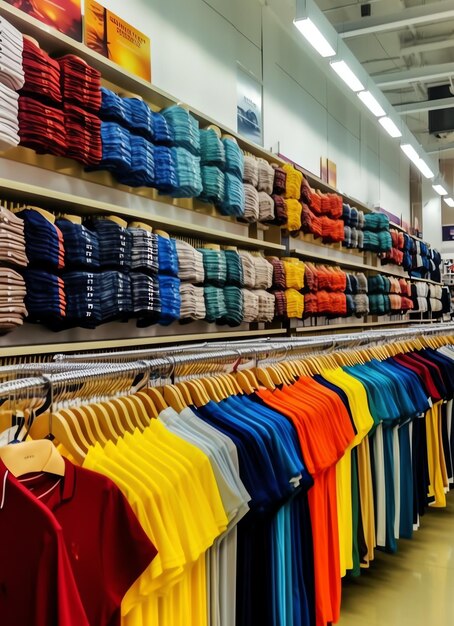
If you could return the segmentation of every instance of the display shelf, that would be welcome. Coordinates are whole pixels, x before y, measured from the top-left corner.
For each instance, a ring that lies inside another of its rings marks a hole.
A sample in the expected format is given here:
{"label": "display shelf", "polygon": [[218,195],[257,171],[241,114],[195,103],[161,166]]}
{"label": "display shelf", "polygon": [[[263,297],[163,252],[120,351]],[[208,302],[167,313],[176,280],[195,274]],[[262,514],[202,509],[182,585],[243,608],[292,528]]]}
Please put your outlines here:
{"label": "display shelf", "polygon": [[409,277],[410,280],[416,282],[426,282],[431,284],[438,285],[442,286],[443,284],[442,282],[432,281],[434,280],[424,278],[414,277]]}
{"label": "display shelf", "polygon": [[[171,217],[158,213],[165,206],[160,203],[146,198],[142,198],[137,209],[119,206],[110,202],[106,202],[55,190],[51,191],[47,188],[3,178],[0,178],[0,197],[8,199],[14,202],[26,202],[33,205],[42,204],[44,208],[52,209],[61,213],[72,211],[82,215],[92,215],[96,213],[114,214],[129,220],[138,220],[159,228],[169,229],[170,234],[187,234],[214,241],[218,243],[233,244],[246,248],[257,249],[273,252],[284,251],[285,245],[246,236],[238,233],[231,227],[230,222],[224,220],[220,217],[203,215],[191,210],[180,209],[178,217]],[[214,227],[206,226],[207,222]],[[242,230],[248,227],[240,226]]]}
{"label": "display shelf", "polygon": [[[84,43],[78,42],[48,26],[4,1],[0,0],[0,15],[4,17],[21,32],[37,39],[42,47],[51,54],[74,54],[82,58],[93,67],[101,72],[103,79],[127,91],[138,95],[157,107],[161,108],[181,103],[178,99],[147,81],[129,72],[105,57],[87,47]],[[248,141],[232,129],[220,124],[205,114],[192,107],[188,104],[188,109],[202,124],[215,124],[224,132],[236,138],[241,147],[252,154],[273,161],[278,160],[271,152],[256,144]]]}
{"label": "display shelf", "polygon": [[385,267],[368,264],[361,262],[361,258],[358,254],[356,257],[342,250],[338,250],[334,248],[329,248],[329,254],[319,253],[327,246],[321,246],[318,244],[312,244],[296,239],[290,243],[290,253],[302,258],[305,258],[320,262],[327,263],[334,265],[339,265],[342,267],[359,271],[374,271],[378,273],[390,275],[400,278],[409,279],[408,275],[400,273],[395,270],[388,269]]}
{"label": "display shelf", "polygon": [[38,343],[31,345],[14,345],[4,346],[0,344],[0,359],[17,356],[22,356],[52,354],[60,352],[72,352],[89,351],[114,348],[127,348],[143,346],[167,345],[177,343],[235,338],[263,337],[286,334],[286,328],[270,328],[266,329],[231,330],[211,332],[209,330],[205,332],[201,331],[195,333],[159,335],[155,336],[84,341]]}
{"label": "display shelf", "polygon": [[296,327],[293,331],[299,333],[314,332],[332,332],[338,330],[349,328],[357,328],[385,326],[419,323],[425,324],[426,323],[437,323],[437,320],[415,320],[408,319],[404,320],[389,321],[389,320],[379,322],[363,322],[343,324],[331,324],[319,326],[304,326]]}

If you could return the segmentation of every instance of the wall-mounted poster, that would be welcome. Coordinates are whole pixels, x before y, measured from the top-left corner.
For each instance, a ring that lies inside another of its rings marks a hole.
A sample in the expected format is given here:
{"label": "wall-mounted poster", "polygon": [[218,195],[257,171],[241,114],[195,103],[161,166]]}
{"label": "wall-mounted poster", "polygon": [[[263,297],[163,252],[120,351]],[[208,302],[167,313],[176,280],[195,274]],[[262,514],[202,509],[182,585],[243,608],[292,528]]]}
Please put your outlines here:
{"label": "wall-mounted poster", "polygon": [[146,80],[151,82],[151,44],[149,38],[94,0],[85,0],[84,39],[86,45],[132,73]]}
{"label": "wall-mounted poster", "polygon": [[247,139],[255,143],[262,145],[263,141],[262,134],[262,84],[238,64],[237,71],[237,131]]}
{"label": "wall-mounted poster", "polygon": [[6,0],[6,2],[61,32],[78,41],[82,41],[82,27],[81,0]]}
{"label": "wall-mounted poster", "polygon": [[442,241],[454,241],[454,225],[443,225],[442,228]]}
{"label": "wall-mounted poster", "polygon": [[337,188],[337,164],[332,161],[328,159],[327,162],[327,175],[328,179],[327,181],[329,185],[335,188]]}

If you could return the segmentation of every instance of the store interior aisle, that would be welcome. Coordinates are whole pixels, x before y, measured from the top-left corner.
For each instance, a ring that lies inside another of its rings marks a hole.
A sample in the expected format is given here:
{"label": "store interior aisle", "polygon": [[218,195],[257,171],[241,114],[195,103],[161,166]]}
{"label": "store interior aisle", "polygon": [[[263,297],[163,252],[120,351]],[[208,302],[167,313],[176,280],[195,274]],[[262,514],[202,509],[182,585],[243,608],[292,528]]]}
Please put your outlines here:
{"label": "store interior aisle", "polygon": [[362,577],[344,582],[342,608],[339,626],[451,626],[454,622],[454,494],[452,490],[448,497],[448,505],[446,509],[430,509],[421,520],[421,530],[415,534],[411,541],[399,540],[398,553],[394,555],[387,554],[377,551],[375,561],[370,570],[362,573]]}

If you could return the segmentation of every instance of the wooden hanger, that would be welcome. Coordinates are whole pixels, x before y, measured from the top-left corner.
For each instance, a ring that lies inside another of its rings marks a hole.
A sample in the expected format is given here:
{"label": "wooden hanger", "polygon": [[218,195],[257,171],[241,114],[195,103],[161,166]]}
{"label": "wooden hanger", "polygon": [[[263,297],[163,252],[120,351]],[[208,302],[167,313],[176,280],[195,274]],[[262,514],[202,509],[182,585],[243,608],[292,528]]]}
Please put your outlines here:
{"label": "wooden hanger", "polygon": [[248,377],[245,373],[246,370],[238,370],[235,374],[231,374],[231,376],[235,376],[237,382],[241,388],[245,393],[249,395],[253,393],[259,387],[254,387],[251,383],[250,379]]}
{"label": "wooden hanger", "polygon": [[273,381],[268,370],[262,367],[257,367],[254,372],[257,379],[263,386],[270,390],[275,390],[276,386]]}
{"label": "wooden hanger", "polygon": [[190,394],[191,398],[191,403],[198,407],[204,406],[210,402],[210,398],[208,394],[202,384],[200,384],[200,380],[192,380],[186,381],[186,385]]}
{"label": "wooden hanger", "polygon": [[178,388],[171,384],[163,386],[163,392],[164,398],[168,406],[172,407],[176,411],[179,413],[185,408],[187,407],[183,396]]}
{"label": "wooden hanger", "polygon": [[29,434],[31,438],[36,440],[48,438],[50,434],[66,449],[79,464],[83,463],[86,453],[80,446],[73,434],[68,423],[59,413],[54,413],[50,419],[49,414],[42,414],[35,418],[31,426]]}
{"label": "wooden hanger", "polygon": [[0,448],[0,457],[11,473],[16,477],[29,473],[44,472],[61,476],[65,475],[65,463],[63,458],[59,453],[54,445],[50,440],[42,439],[41,440],[29,441]]}
{"label": "wooden hanger", "polygon": [[170,406],[166,402],[160,390],[155,387],[149,386],[142,390],[150,397],[158,411],[160,412],[164,410]]}
{"label": "wooden hanger", "polygon": [[156,407],[151,398],[146,392],[145,390],[141,390],[135,394],[140,400],[143,404],[147,413],[149,419],[156,418],[158,417],[160,411]]}
{"label": "wooden hanger", "polygon": [[208,394],[212,400],[218,403],[226,397],[223,391],[217,382],[214,378],[209,378],[205,377],[200,379],[200,381],[205,388]]}
{"label": "wooden hanger", "polygon": [[174,383],[177,388],[179,389],[182,394],[184,399],[187,406],[190,406],[192,403],[192,397],[190,392],[187,386],[186,382],[181,382],[181,381],[177,383]]}

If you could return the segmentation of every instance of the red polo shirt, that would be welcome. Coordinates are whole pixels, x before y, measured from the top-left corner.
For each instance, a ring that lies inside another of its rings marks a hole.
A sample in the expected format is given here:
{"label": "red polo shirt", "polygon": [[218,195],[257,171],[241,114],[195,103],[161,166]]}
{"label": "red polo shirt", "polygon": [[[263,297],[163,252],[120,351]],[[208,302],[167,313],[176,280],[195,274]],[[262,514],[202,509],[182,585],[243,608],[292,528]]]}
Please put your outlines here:
{"label": "red polo shirt", "polygon": [[3,626],[90,626],[80,598],[67,552],[62,528],[52,513],[15,479],[0,459],[0,621]]}
{"label": "red polo shirt", "polygon": [[117,486],[108,477],[74,465],[65,459],[66,468],[64,477],[47,474],[38,474],[21,477],[22,484],[32,491],[36,501],[45,505],[62,528],[68,554],[81,600],[86,612],[90,626],[121,626],[120,607],[122,599],[128,589],[152,561],[157,551],[146,535],[129,504]]}

